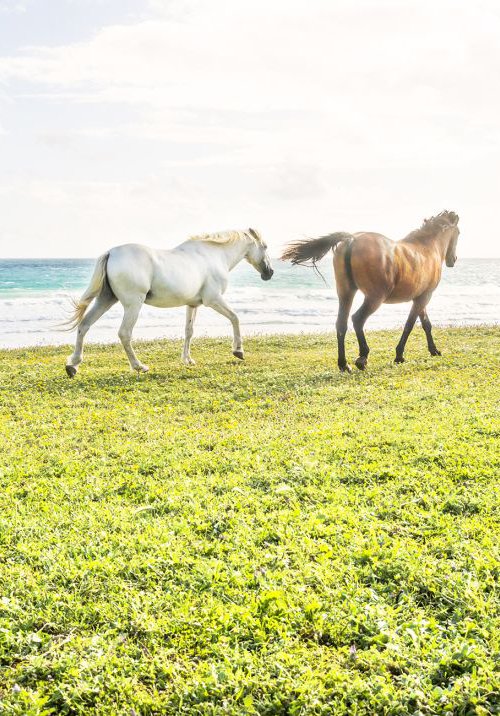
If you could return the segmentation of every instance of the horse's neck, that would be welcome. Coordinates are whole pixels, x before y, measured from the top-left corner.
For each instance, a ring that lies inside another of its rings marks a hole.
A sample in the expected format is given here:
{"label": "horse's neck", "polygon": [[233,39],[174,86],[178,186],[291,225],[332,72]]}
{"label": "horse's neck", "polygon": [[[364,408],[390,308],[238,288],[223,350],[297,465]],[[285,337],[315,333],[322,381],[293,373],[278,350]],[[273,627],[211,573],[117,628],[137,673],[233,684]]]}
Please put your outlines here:
{"label": "horse's neck", "polygon": [[451,237],[451,233],[447,230],[436,234],[437,235],[422,238],[422,237],[408,241],[415,246],[420,246],[420,251],[429,252],[430,247],[434,247],[439,253],[441,261],[444,261]]}
{"label": "horse's neck", "polygon": [[436,235],[433,239],[434,244],[438,247],[441,256],[441,260],[444,261],[448,248],[450,242],[452,238],[452,232],[450,228],[445,231],[443,231]]}
{"label": "horse's neck", "polygon": [[247,243],[243,241],[236,241],[234,242],[217,246],[218,249],[222,251],[229,270],[230,272],[246,255],[248,248]]}

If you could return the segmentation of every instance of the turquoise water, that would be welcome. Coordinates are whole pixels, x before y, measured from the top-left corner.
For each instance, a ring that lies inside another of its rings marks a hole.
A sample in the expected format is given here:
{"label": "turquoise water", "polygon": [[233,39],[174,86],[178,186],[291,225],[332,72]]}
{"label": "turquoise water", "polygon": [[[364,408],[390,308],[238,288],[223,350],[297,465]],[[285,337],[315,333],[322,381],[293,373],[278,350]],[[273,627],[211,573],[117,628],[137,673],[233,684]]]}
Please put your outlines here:
{"label": "turquoise water", "polygon": [[[78,296],[87,285],[94,266],[94,259],[13,259],[0,261],[0,346],[7,347],[30,345],[68,343],[73,337],[57,328],[57,324],[67,316],[70,296]],[[246,263],[240,264],[232,273],[226,297],[239,315],[244,333],[329,331],[333,328],[338,302],[333,287],[331,260],[326,259],[321,268],[327,284],[310,268],[296,267],[274,260],[275,274],[271,282],[263,282],[258,274]],[[443,278],[430,304],[429,313],[435,325],[468,325],[500,322],[500,259],[460,259],[453,269],[444,269]],[[145,305],[134,333],[137,338],[181,337],[183,333],[184,310],[180,309],[156,309]],[[367,329],[400,327],[408,314],[408,303],[383,307],[368,320]],[[88,339],[101,342],[115,341],[121,313],[120,306],[114,306],[90,331]],[[195,331],[199,335],[230,335],[230,327],[224,318],[207,309],[201,309]]]}
{"label": "turquoise water", "polygon": [[[32,293],[62,291],[82,291],[88,284],[96,259],[0,259],[0,296],[20,296]],[[453,270],[444,269],[442,281],[442,285],[475,287],[488,286],[500,287],[500,259],[460,259]],[[325,283],[313,270],[302,267],[295,267],[274,258],[273,265],[276,271],[272,281],[273,288],[286,289],[308,288],[317,289],[325,288]],[[259,287],[261,283],[260,276],[248,265],[242,262],[232,273],[232,281],[244,287]],[[332,274],[331,261],[326,260],[321,265],[321,272],[324,276],[328,287],[332,286]]]}
{"label": "turquoise water", "polygon": [[[13,297],[41,292],[68,291],[83,291],[89,281],[95,263],[95,259],[0,259],[0,296]],[[283,289],[296,287],[311,288],[326,286],[313,270],[299,269],[275,259],[273,263],[275,268],[273,283],[274,287]],[[262,283],[260,277],[248,264],[242,263],[231,273],[232,281],[244,287],[259,287]],[[331,286],[332,271],[331,266],[326,262],[321,271]]]}
{"label": "turquoise water", "polygon": [[9,259],[0,261],[0,296],[14,297],[38,292],[71,291],[78,291],[83,289],[89,280],[95,260],[91,259]]}

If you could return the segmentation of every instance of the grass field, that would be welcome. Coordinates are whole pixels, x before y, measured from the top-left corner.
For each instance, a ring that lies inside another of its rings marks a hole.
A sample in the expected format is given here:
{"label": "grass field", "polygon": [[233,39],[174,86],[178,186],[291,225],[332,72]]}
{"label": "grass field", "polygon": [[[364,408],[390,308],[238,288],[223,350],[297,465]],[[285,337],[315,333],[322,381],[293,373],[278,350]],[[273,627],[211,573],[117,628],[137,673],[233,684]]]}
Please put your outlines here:
{"label": "grass field", "polygon": [[[371,333],[370,370],[347,375],[336,372],[332,336],[269,337],[246,340],[247,361],[240,363],[231,358],[229,339],[194,341],[193,354],[199,365],[188,370],[179,363],[180,342],[143,343],[137,351],[152,371],[138,378],[130,372],[120,347],[89,346],[79,375],[71,382],[63,371],[67,347],[0,352],[0,715],[105,714],[136,716],[150,714],[367,714],[500,714],[499,473],[500,328],[435,330],[443,358],[428,357],[423,332],[417,329],[409,341],[406,364],[393,365],[396,333]],[[348,348],[351,359],[356,355],[352,336]]]}

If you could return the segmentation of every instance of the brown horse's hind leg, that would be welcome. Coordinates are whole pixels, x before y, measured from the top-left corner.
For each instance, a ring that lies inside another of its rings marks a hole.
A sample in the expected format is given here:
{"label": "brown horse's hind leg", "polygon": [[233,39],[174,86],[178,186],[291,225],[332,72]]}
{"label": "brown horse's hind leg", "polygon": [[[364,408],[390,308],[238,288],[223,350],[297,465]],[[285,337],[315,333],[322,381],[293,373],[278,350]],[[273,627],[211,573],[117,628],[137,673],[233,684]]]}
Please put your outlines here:
{"label": "brown horse's hind leg", "polygon": [[432,325],[427,314],[426,308],[419,313],[419,316],[421,323],[426,335],[428,348],[429,351],[432,356],[440,356],[441,354],[435,345],[434,340],[432,334]]}
{"label": "brown horse's hind leg", "polygon": [[356,291],[354,289],[339,296],[339,306],[336,325],[338,352],[338,366],[341,371],[351,373],[351,368],[347,362],[345,352],[345,337],[347,330],[347,323],[354,296]]}
{"label": "brown horse's hind leg", "polygon": [[364,370],[366,366],[369,353],[369,349],[363,329],[366,321],[369,316],[374,313],[381,304],[383,300],[365,298],[365,299],[362,305],[352,316],[353,324],[359,344],[359,355],[354,364],[361,370]]}
{"label": "brown horse's hind leg", "polygon": [[401,363],[405,360],[403,355],[406,343],[409,336],[413,328],[417,318],[420,312],[420,307],[414,303],[411,309],[407,320],[405,325],[399,342],[396,348],[396,354],[395,363]]}

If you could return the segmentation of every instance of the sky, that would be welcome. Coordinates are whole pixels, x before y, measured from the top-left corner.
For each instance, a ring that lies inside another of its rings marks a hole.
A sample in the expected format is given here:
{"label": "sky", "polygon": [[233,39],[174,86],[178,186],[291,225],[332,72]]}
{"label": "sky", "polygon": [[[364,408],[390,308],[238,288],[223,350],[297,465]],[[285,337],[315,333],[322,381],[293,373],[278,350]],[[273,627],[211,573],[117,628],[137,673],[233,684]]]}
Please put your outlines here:
{"label": "sky", "polygon": [[500,257],[497,210],[500,186],[500,2],[493,0],[0,0],[0,257],[92,257],[118,244],[134,241],[168,249],[196,233],[250,227],[258,228],[276,256],[286,241],[338,231],[377,231],[397,240],[444,208],[457,211],[461,218],[460,257]]}

